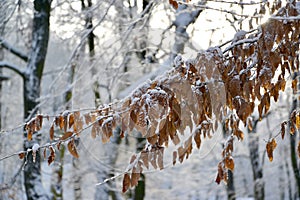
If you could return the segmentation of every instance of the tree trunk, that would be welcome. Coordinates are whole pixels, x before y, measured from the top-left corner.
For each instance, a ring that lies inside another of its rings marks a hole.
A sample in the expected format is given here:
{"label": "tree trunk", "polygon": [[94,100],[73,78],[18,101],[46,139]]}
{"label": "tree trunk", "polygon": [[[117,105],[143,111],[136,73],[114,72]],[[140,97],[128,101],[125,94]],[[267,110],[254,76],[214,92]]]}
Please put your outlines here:
{"label": "tree trunk", "polygon": [[[49,19],[50,15],[51,1],[47,0],[34,0],[34,16],[33,20],[32,41],[32,47],[28,63],[26,72],[23,77],[24,83],[23,87],[24,103],[24,119],[27,120],[37,112],[39,103],[38,100],[40,96],[40,86],[47,50],[49,35]],[[32,200],[38,199],[40,200],[45,199],[49,199],[43,187],[41,179],[41,162],[40,155],[38,152],[35,162],[33,162],[33,157],[31,151],[27,156],[27,162],[24,168],[24,182],[26,191],[27,199]],[[25,150],[32,148],[33,144],[40,143],[40,135],[37,133],[35,133],[31,141],[25,140],[24,145]],[[24,132],[25,137],[27,137],[26,133]]]}
{"label": "tree trunk", "polygon": [[[291,160],[292,168],[294,173],[296,193],[295,191],[295,200],[297,196],[298,200],[300,197],[300,171],[298,166],[298,162],[296,148],[296,142],[297,132],[296,130],[294,134],[290,136],[290,142]],[[297,99],[298,97],[297,92],[299,89],[295,91],[294,92],[293,100],[292,104],[291,113],[295,110],[296,110],[298,106],[298,102]],[[298,74],[295,72],[293,75],[293,80],[297,79],[297,81],[299,81],[297,77]],[[299,86],[298,84],[297,89]],[[291,125],[292,127],[292,124]]]}
{"label": "tree trunk", "polygon": [[263,200],[265,195],[264,190],[263,171],[259,156],[259,139],[257,131],[257,126],[258,120],[259,119],[255,120],[252,126],[253,127],[251,131],[249,130],[248,129],[249,141],[248,145],[250,153],[250,158],[253,175],[254,189],[254,196],[256,200]]}
{"label": "tree trunk", "polygon": [[[234,200],[236,199],[236,195],[234,183],[234,173],[230,170],[228,170],[228,179],[226,188],[227,192],[227,199],[230,200]],[[222,125],[223,137],[226,138],[230,135],[226,129],[225,126],[225,124],[224,121]]]}

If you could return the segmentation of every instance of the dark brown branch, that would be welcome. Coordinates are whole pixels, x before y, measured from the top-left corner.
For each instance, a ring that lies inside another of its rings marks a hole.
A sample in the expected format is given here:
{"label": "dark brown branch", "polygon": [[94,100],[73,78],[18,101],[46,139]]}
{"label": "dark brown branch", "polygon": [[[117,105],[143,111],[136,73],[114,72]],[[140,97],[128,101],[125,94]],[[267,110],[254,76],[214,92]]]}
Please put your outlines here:
{"label": "dark brown branch", "polygon": [[4,61],[0,61],[0,68],[6,68],[11,70],[15,72],[23,78],[25,77],[25,70],[22,69],[15,65]]}
{"label": "dark brown branch", "polygon": [[13,54],[21,59],[26,62],[28,61],[28,56],[8,43],[1,38],[0,39],[0,45],[4,48],[6,49]]}

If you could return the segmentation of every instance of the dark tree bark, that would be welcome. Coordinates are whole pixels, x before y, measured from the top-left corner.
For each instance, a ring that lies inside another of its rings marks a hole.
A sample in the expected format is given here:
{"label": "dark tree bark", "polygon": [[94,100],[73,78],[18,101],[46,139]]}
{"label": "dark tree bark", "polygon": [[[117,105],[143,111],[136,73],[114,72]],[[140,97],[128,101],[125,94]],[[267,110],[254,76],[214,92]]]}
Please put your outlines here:
{"label": "dark tree bark", "polygon": [[[24,119],[27,120],[37,112],[39,103],[38,100],[40,96],[40,85],[44,67],[45,60],[47,52],[48,43],[49,35],[49,23],[51,4],[51,0],[34,0],[34,14],[32,32],[32,44],[28,62],[26,70],[23,77],[24,85],[23,84],[24,107]],[[43,187],[41,179],[41,162],[40,155],[38,152],[35,163],[33,160],[32,153],[29,153],[27,157],[27,162],[24,168],[24,182],[26,191],[27,199],[32,200],[38,199],[40,200],[45,199],[49,199]],[[37,133],[35,133],[31,141],[25,140],[24,145],[25,150],[32,148],[32,145],[40,142],[40,135]],[[23,136],[27,137],[25,131]]]}
{"label": "dark tree bark", "polygon": [[[294,195],[295,195],[294,197],[295,199],[300,198],[300,172],[298,164],[297,154],[296,147],[296,143],[297,131],[295,131],[295,133],[294,134],[290,136],[290,140],[291,162],[295,180],[295,185],[296,191]],[[296,91],[294,91],[293,101],[292,104],[291,113],[297,109],[298,107],[298,96],[297,92],[299,89],[299,84]],[[297,79],[298,83],[299,82],[298,73],[294,73],[293,76],[293,80]],[[293,126],[292,124],[289,126]],[[294,129],[297,130],[296,128]]]}
{"label": "dark tree bark", "polygon": [[248,130],[249,136],[249,141],[248,145],[250,153],[250,160],[253,174],[254,190],[254,196],[256,200],[263,200],[265,195],[264,189],[263,172],[262,163],[261,165],[259,154],[259,139],[257,131],[257,124],[259,120],[258,119],[254,121],[252,127],[252,131]]}

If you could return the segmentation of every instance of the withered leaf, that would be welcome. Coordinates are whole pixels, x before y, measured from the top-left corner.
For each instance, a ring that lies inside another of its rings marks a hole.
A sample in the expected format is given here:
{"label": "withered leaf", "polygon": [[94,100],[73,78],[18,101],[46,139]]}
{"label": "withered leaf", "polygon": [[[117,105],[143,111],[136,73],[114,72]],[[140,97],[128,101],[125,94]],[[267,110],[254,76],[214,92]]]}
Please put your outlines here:
{"label": "withered leaf", "polygon": [[163,158],[164,148],[162,147],[158,150],[157,163],[159,168],[161,171],[164,167],[163,162]]}
{"label": "withered leaf", "polygon": [[172,5],[174,9],[178,9],[178,4],[176,0],[169,0],[169,3]]}
{"label": "withered leaf", "polygon": [[299,129],[300,127],[300,118],[299,113],[298,113],[295,118],[296,118],[295,122],[296,120],[295,124],[297,129]]}
{"label": "withered leaf", "polygon": [[122,192],[125,193],[130,187],[131,182],[130,177],[128,173],[125,173],[123,178],[123,182],[122,186],[123,184],[122,188]]}
{"label": "withered leaf", "polygon": [[50,153],[50,154],[48,158],[48,165],[49,165],[54,161],[55,157],[55,151],[53,147],[51,146],[49,147]]}
{"label": "withered leaf", "polygon": [[18,153],[19,159],[24,159],[24,158],[26,154],[23,152],[21,152],[19,154]]}
{"label": "withered leaf", "polygon": [[69,118],[68,123],[69,123],[68,127],[71,128],[73,126],[74,122],[74,115],[72,112],[69,116]]}
{"label": "withered leaf", "polygon": [[39,113],[36,117],[36,121],[35,119],[36,123],[35,121],[36,127],[36,131],[39,131],[42,127],[43,120],[43,116],[40,114]]}
{"label": "withered leaf", "polygon": [[138,185],[138,181],[140,177],[140,171],[136,169],[138,168],[134,167],[133,168],[131,175],[131,187],[133,187],[137,185]]}
{"label": "withered leaf", "polygon": [[147,137],[148,142],[153,145],[158,141],[158,137],[157,134],[152,135],[154,136]]}
{"label": "withered leaf", "polygon": [[266,144],[266,149],[268,157],[271,163],[273,160],[273,152],[277,146],[277,144],[274,138]]}
{"label": "withered leaf", "polygon": [[67,147],[68,145],[68,149],[72,156],[76,157],[74,158],[79,158],[79,157],[75,144],[75,143],[73,138],[70,142],[69,140]]}
{"label": "withered leaf", "polygon": [[285,133],[285,125],[287,124],[286,120],[285,122],[282,122],[281,125],[281,135],[282,139],[284,139]]}
{"label": "withered leaf", "polygon": [[46,149],[48,148],[44,148],[43,153],[43,157],[46,158]]}
{"label": "withered leaf", "polygon": [[29,129],[27,132],[27,140],[29,141],[33,140],[32,139],[33,132],[32,129]]}
{"label": "withered leaf", "polygon": [[49,136],[50,140],[53,140],[54,138],[54,124],[52,124],[49,131]]}
{"label": "withered leaf", "polygon": [[177,151],[173,151],[173,165],[177,164],[176,163],[177,155]]}
{"label": "withered leaf", "polygon": [[201,144],[201,133],[199,129],[197,130],[196,131],[194,136],[194,140],[198,149],[200,148]]}
{"label": "withered leaf", "polygon": [[151,165],[155,168],[153,169],[157,169],[157,152],[155,149],[155,151],[150,153],[149,156],[148,160],[149,158],[150,160]]}
{"label": "withered leaf", "polygon": [[141,159],[143,162],[143,164],[148,170],[149,168],[148,152],[146,151],[142,151],[141,154]]}
{"label": "withered leaf", "polygon": [[227,156],[225,159],[225,167],[230,170],[233,171],[234,169],[234,165],[235,167],[234,162],[234,161],[232,157],[231,156]]}
{"label": "withered leaf", "polygon": [[62,141],[67,139],[73,135],[73,132],[69,132],[71,131],[67,132],[61,137],[58,139]]}

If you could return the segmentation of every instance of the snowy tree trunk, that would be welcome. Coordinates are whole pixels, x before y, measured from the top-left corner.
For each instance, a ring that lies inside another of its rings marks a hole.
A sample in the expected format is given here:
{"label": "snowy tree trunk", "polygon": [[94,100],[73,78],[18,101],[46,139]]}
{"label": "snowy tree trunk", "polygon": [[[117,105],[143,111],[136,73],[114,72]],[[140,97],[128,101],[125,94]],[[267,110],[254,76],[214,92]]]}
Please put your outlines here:
{"label": "snowy tree trunk", "polygon": [[257,132],[257,126],[258,120],[255,120],[254,122],[252,131],[248,130],[249,134],[249,141],[248,145],[250,153],[250,158],[253,175],[254,187],[254,196],[256,200],[263,200],[265,195],[264,190],[263,171],[263,169],[260,161],[259,152],[259,138]]}
{"label": "snowy tree trunk", "polygon": [[[291,160],[292,167],[294,174],[295,182],[295,186],[296,190],[294,198],[296,199],[296,196],[299,200],[300,198],[300,171],[298,165],[297,153],[296,148],[296,143],[297,131],[292,135],[290,135],[290,142]],[[294,90],[294,94],[291,111],[292,112],[298,108],[297,93],[297,89],[295,92]],[[297,80],[299,84],[299,78],[297,78],[297,74],[296,72],[293,76],[293,80],[297,79]],[[299,86],[300,85],[296,86],[299,87]],[[299,91],[299,88],[298,89]]]}
{"label": "snowy tree trunk", "polygon": [[[118,145],[120,142],[120,136],[119,138],[120,132],[120,128],[117,128],[114,132],[114,136],[110,139],[111,143],[109,143],[104,146],[105,152],[108,159],[107,163],[105,163],[106,166],[110,166],[110,167],[109,171],[106,167],[100,166],[98,171],[97,172],[97,177],[98,181],[102,182],[106,179],[114,176],[115,174],[114,170],[113,169],[113,165],[114,167],[118,156]],[[97,187],[95,195],[95,200],[101,199],[102,200],[108,200],[110,199],[115,200],[119,200],[123,199],[120,193],[113,189],[116,189],[116,185],[114,181],[109,181],[108,183]],[[111,152],[115,152],[112,155]]]}
{"label": "snowy tree trunk", "polygon": [[[47,0],[34,0],[34,13],[32,35],[32,47],[28,62],[27,68],[23,78],[24,82],[23,89],[24,97],[24,119],[27,120],[37,112],[38,108],[38,100],[40,96],[40,86],[47,50],[49,35],[49,21],[51,5],[51,1]],[[45,199],[49,199],[43,187],[41,179],[41,162],[40,155],[38,152],[35,163],[33,160],[32,153],[30,152],[27,157],[27,162],[24,168],[24,182],[26,191],[27,199],[29,200],[33,200],[37,199],[41,200]],[[40,142],[40,135],[37,133],[35,133],[31,141],[25,140],[24,145],[25,150],[32,148],[32,145]],[[24,134],[26,138],[27,137],[25,132]]]}
{"label": "snowy tree trunk", "polygon": [[[233,200],[237,199],[235,197],[236,195],[234,183],[234,173],[230,170],[228,170],[228,179],[226,188],[227,192],[227,199],[229,200]],[[229,136],[228,130],[226,130],[224,121],[222,125],[223,137],[226,138]]]}
{"label": "snowy tree trunk", "polygon": [[[200,14],[203,10],[202,9],[190,10],[188,6],[186,5],[180,5],[178,9],[176,11],[176,18],[174,22],[172,23],[174,24],[176,28],[175,33],[175,38],[170,60],[172,62],[177,55],[183,53],[185,45],[187,42],[189,38],[187,31],[186,31],[189,25],[194,23]],[[199,3],[202,4],[206,4],[206,0]]]}

